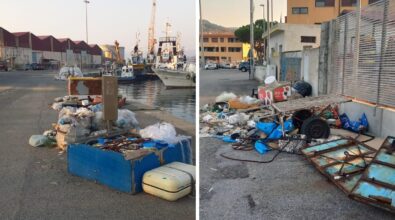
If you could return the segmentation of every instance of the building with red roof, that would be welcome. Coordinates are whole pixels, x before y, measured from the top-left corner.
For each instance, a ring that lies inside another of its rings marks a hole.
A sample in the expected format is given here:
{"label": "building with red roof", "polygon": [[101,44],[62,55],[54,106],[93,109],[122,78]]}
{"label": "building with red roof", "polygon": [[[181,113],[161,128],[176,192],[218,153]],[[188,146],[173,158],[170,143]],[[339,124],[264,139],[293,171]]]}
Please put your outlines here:
{"label": "building with red roof", "polygon": [[18,66],[33,63],[45,63],[43,62],[54,63],[58,62],[61,65],[84,65],[88,66],[95,65],[100,65],[102,62],[102,55],[103,53],[100,47],[96,44],[89,45],[84,41],[74,41],[69,38],[55,38],[54,36],[50,35],[37,36],[30,32],[16,32],[12,33],[1,27],[0,28],[0,60],[7,60],[11,65],[9,66]]}

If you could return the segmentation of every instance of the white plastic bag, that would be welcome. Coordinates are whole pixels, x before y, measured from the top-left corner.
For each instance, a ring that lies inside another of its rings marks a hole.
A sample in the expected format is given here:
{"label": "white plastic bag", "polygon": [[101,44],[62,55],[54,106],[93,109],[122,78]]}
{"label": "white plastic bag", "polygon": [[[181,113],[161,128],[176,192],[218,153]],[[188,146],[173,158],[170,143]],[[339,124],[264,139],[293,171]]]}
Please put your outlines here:
{"label": "white plastic bag", "polygon": [[43,135],[32,135],[29,140],[29,144],[34,147],[42,147],[46,145],[49,141],[48,137]]}
{"label": "white plastic bag", "polygon": [[99,111],[97,112],[95,112],[95,116],[93,117],[92,126],[94,130],[101,130],[105,128],[105,124],[103,116],[103,112]]}
{"label": "white plastic bag", "polygon": [[249,105],[258,103],[260,100],[257,99],[249,96],[243,96],[239,98],[240,102],[244,103]]}
{"label": "white plastic bag", "polygon": [[234,93],[222,92],[224,93],[222,93],[218,96],[216,97],[215,101],[218,102],[226,102],[237,97]]}
{"label": "white plastic bag", "polygon": [[140,131],[140,135],[144,138],[152,138],[150,139],[165,141],[166,143],[175,144],[179,142],[179,138],[177,138],[176,130],[175,130],[174,126],[169,123],[163,122],[162,123],[158,123],[153,125],[151,125],[141,130]]}
{"label": "white plastic bag", "polygon": [[76,116],[81,117],[91,117],[95,116],[94,112],[86,108],[82,107],[80,108],[78,108],[75,113]]}
{"label": "white plastic bag", "polygon": [[229,116],[228,120],[229,124],[237,124],[242,125],[246,124],[249,119],[249,116],[244,113],[239,113]]}
{"label": "white plastic bag", "polygon": [[138,128],[139,123],[135,117],[135,113],[132,112],[132,111],[125,109],[122,109],[118,110],[118,118],[116,122],[116,126],[120,128],[127,128],[125,129],[132,128]]}
{"label": "white plastic bag", "polygon": [[62,103],[58,102],[52,104],[52,109],[54,109],[56,111],[60,111],[62,108]]}
{"label": "white plastic bag", "polygon": [[204,122],[208,122],[212,120],[214,118],[210,115],[209,114],[205,115],[202,119]]}
{"label": "white plastic bag", "polygon": [[63,117],[64,116],[71,116],[75,113],[76,109],[77,108],[71,107],[65,107],[61,109],[58,116],[59,119]]}

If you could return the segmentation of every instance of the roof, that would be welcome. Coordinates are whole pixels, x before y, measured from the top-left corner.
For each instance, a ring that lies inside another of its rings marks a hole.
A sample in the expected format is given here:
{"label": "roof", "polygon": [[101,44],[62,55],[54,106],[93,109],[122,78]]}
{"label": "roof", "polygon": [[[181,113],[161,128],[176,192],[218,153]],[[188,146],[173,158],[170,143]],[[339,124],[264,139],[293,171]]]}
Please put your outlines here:
{"label": "roof", "polygon": [[47,36],[36,36],[42,40],[53,36],[49,35],[45,35]]}
{"label": "roof", "polygon": [[11,33],[14,34],[14,35],[19,37],[20,36],[21,36],[31,33],[29,32],[15,32]]}
{"label": "roof", "polygon": [[3,45],[6,46],[12,47],[16,47],[16,40],[15,35],[14,35],[8,31],[1,27],[0,28],[0,32],[3,32]]}

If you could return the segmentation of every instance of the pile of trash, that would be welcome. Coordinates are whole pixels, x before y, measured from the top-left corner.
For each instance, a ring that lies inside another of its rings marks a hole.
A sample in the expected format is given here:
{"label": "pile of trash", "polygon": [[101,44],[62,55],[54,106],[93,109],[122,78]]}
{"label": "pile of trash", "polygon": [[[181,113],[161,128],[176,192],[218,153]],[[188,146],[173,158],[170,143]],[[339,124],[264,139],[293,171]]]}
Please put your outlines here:
{"label": "pile of trash", "polygon": [[[368,128],[368,123],[365,113],[358,122],[353,122],[349,120],[346,114],[339,115],[337,105],[332,105],[301,110],[285,115],[275,110],[271,102],[266,101],[249,96],[238,96],[232,93],[224,92],[215,98],[216,104],[202,106],[200,117],[201,126],[200,133],[200,137],[215,137],[227,143],[231,143],[234,149],[241,150],[255,150],[262,155],[271,150],[285,151],[291,153],[300,153],[300,150],[308,145],[319,143],[323,141],[332,140],[340,138],[340,136],[330,135],[330,127],[337,128],[341,128],[355,132],[366,132]],[[318,137],[312,135],[312,128],[307,126],[303,126],[304,122],[310,122],[322,128],[318,133]],[[301,86],[305,90],[309,90],[307,87]],[[304,90],[303,94],[310,93]]]}
{"label": "pile of trash", "polygon": [[174,145],[179,143],[189,137],[178,135],[177,134],[174,126],[169,123],[163,122],[148,126],[136,133],[129,132],[120,135],[116,135],[111,137],[98,137],[91,140],[93,141],[87,142],[92,146],[97,147],[104,150],[114,151],[123,154],[126,160],[131,160],[148,154],[151,152],[155,152],[165,147],[174,147]]}
{"label": "pile of trash", "polygon": [[[53,128],[44,132],[43,135],[33,135],[29,140],[30,145],[37,147],[40,146],[49,146],[51,142],[52,147],[56,143],[62,150],[66,149],[68,142],[66,139],[71,140],[84,139],[84,138],[100,136],[108,133],[106,124],[103,118],[103,111],[102,113],[103,105],[98,101],[94,101],[101,97],[90,98],[92,97],[63,96],[65,97],[61,97],[55,98],[54,102],[51,107],[58,112],[58,118],[57,122],[53,124]],[[118,109],[118,118],[111,126],[111,130],[139,130],[139,123],[135,117],[135,113],[126,109]],[[125,99],[121,98],[119,102],[124,104]]]}
{"label": "pile of trash", "polygon": [[[118,109],[118,118],[110,126],[111,131],[108,131],[108,126],[104,120],[103,107],[100,96],[93,97],[87,96],[65,96],[56,98],[50,107],[58,112],[58,119],[56,123],[53,123],[52,129],[46,131],[41,135],[32,135],[29,141],[30,145],[36,147],[48,147],[57,146],[62,150],[66,150],[68,144],[75,143],[79,140],[93,140],[95,146],[103,146],[103,149],[114,150],[121,153],[125,150],[137,150],[141,148],[148,148],[148,145],[152,147],[162,147],[169,144],[176,144],[185,139],[187,137],[178,135],[173,125],[163,122],[151,125],[141,130],[135,113],[127,109]],[[119,106],[125,105],[125,98],[119,97]]]}

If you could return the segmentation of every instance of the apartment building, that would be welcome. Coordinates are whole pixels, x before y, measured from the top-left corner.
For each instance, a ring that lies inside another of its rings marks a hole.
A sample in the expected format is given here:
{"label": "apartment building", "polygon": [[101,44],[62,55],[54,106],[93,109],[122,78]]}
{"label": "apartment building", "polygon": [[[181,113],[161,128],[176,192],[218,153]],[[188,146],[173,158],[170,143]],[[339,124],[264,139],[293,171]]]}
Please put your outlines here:
{"label": "apartment building", "polygon": [[[203,34],[203,38],[204,52],[205,62],[210,61],[218,63],[224,62],[225,63],[235,63],[239,62],[243,60],[243,47],[243,43],[238,40],[234,33],[215,33],[207,32]],[[202,55],[202,51],[200,47],[200,56]]]}
{"label": "apartment building", "polygon": [[[357,5],[357,0],[287,0],[287,12],[286,23],[293,24],[320,24],[327,21],[331,20],[337,17],[342,14],[355,9]],[[377,0],[361,0],[362,7],[367,5],[379,1]]]}

